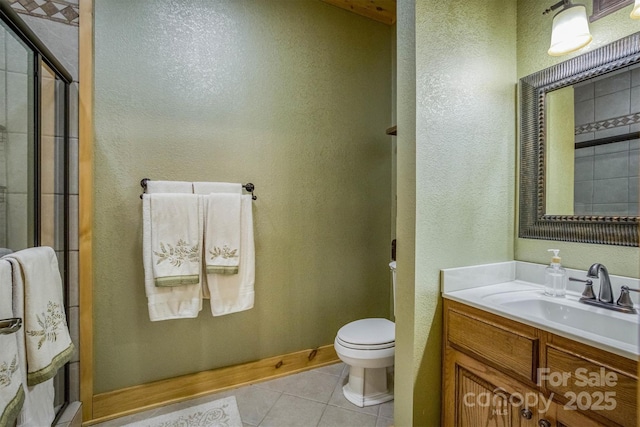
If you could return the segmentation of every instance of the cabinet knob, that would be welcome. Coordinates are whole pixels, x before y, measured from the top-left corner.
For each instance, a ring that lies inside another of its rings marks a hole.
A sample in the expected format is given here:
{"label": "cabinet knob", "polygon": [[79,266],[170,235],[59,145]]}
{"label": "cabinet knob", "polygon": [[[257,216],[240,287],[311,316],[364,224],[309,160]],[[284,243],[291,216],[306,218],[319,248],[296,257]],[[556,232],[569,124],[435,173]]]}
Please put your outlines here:
{"label": "cabinet knob", "polygon": [[551,422],[545,419],[542,419],[538,421],[538,426],[541,427],[551,427]]}
{"label": "cabinet knob", "polygon": [[522,408],[520,411],[520,415],[524,418],[528,420],[532,419],[533,415],[532,411],[527,408]]}

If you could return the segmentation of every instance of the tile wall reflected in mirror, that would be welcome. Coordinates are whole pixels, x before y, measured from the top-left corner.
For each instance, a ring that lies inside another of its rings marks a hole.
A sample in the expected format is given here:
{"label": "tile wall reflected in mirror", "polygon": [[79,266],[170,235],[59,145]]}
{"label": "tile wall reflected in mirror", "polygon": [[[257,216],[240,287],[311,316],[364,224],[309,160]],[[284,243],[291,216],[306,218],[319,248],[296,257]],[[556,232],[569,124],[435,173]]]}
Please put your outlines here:
{"label": "tile wall reflected in mirror", "polygon": [[[640,130],[640,65],[636,65],[574,86],[576,142],[574,180],[574,203],[575,215],[595,215],[638,216],[638,162],[640,158],[640,141],[637,134]],[[606,144],[579,148],[581,144],[589,145],[591,141],[634,133],[628,140],[610,142]]]}

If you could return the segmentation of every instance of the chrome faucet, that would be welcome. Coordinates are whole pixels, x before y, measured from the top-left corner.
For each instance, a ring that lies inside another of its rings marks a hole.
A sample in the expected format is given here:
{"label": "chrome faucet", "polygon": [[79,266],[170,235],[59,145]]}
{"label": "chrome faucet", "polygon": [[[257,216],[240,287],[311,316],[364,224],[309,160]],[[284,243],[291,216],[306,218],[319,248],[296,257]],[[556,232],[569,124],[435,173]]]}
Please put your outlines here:
{"label": "chrome faucet", "polygon": [[598,278],[601,271],[603,276],[600,278],[599,295],[598,299],[602,302],[609,303],[613,303],[613,293],[609,275],[607,270],[605,266],[599,263],[594,263],[589,269],[587,273],[587,277],[592,278]]}
{"label": "chrome faucet", "polygon": [[587,277],[592,278],[600,278],[600,285],[598,298],[596,298],[592,288],[593,282],[590,280],[584,280],[570,277],[569,280],[585,283],[585,288],[578,302],[627,313],[637,313],[630,298],[629,291],[635,291],[640,292],[640,290],[632,289],[626,286],[622,286],[620,296],[616,302],[614,302],[612,287],[609,275],[605,266],[599,263],[595,263],[589,269],[587,273]]}

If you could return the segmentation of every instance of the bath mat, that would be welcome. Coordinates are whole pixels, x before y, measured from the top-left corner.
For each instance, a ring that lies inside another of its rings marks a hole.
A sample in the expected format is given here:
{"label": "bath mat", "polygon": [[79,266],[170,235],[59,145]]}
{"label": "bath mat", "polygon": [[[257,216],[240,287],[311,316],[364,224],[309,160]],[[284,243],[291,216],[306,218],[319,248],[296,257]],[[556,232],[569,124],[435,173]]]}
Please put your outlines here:
{"label": "bath mat", "polygon": [[165,414],[142,421],[124,425],[123,427],[242,427],[242,423],[238,409],[236,400],[234,396],[224,398]]}

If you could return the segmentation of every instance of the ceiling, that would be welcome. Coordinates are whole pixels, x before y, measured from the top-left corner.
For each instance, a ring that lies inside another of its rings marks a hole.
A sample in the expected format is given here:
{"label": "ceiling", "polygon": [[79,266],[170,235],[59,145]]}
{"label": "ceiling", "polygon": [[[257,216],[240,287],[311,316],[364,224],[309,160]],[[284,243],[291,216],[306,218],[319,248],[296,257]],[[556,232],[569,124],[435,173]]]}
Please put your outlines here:
{"label": "ceiling", "polygon": [[320,0],[324,2],[374,20],[389,25],[393,25],[396,21],[396,0]]}

